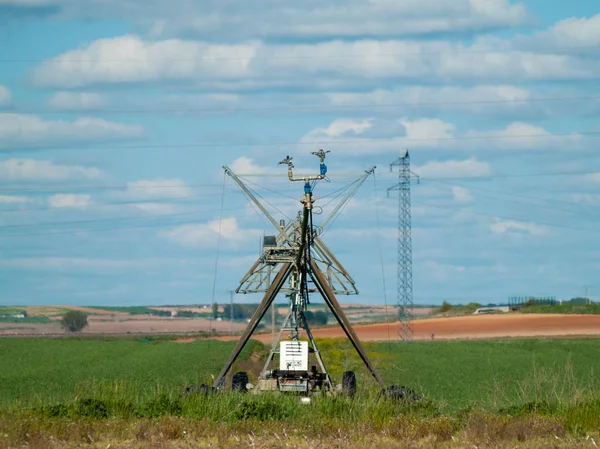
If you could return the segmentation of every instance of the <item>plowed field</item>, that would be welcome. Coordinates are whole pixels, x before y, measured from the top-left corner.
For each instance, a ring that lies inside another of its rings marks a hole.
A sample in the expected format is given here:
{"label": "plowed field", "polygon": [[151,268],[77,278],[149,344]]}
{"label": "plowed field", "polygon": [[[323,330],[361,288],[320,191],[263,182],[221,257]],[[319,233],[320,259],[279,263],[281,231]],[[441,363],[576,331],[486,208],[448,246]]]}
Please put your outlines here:
{"label": "plowed field", "polygon": [[[423,319],[414,321],[414,338],[420,340],[445,339],[470,339],[512,337],[554,336],[600,336],[600,315],[565,315],[543,314],[508,314],[504,315],[476,315],[446,318]],[[381,341],[398,338],[399,323],[387,325],[383,324],[361,325],[353,326],[360,339],[366,341]],[[313,329],[314,337],[337,338],[346,336],[340,327],[330,327],[321,329]],[[271,342],[271,333],[266,334],[257,334],[253,337],[264,342]],[[230,336],[222,339],[232,339]]]}

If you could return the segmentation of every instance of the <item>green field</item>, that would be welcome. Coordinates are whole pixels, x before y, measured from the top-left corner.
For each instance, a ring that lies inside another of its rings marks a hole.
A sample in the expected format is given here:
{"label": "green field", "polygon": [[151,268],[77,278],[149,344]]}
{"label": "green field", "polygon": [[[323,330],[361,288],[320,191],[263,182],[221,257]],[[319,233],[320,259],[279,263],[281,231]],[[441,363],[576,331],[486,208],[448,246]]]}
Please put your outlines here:
{"label": "green field", "polygon": [[133,315],[153,315],[170,316],[170,312],[163,311],[154,309],[144,306],[121,306],[123,307],[115,306],[89,306],[89,308],[94,309],[110,312],[118,312],[127,313]]}
{"label": "green field", "polygon": [[525,307],[519,311],[522,313],[530,313],[575,314],[600,314],[600,304],[592,303],[594,304],[573,304],[565,303],[567,304],[547,305],[534,305]]}
{"label": "green field", "polygon": [[[166,340],[156,341],[112,338],[18,339],[0,339],[0,359],[11,363],[0,363],[0,426],[7,430],[0,438],[0,448],[29,445],[37,438],[44,442],[38,447],[49,447],[50,437],[63,439],[66,447],[78,447],[80,441],[103,441],[103,447],[143,447],[148,440],[168,442],[169,447],[177,447],[186,434],[198,446],[207,445],[217,435],[223,446],[234,445],[251,432],[265,447],[276,447],[284,430],[291,445],[322,439],[337,447],[394,447],[398,440],[452,442],[455,435],[473,443],[495,446],[509,442],[512,448],[521,443],[554,435],[556,447],[573,447],[600,429],[600,379],[595,375],[600,369],[600,341],[595,339],[565,339],[415,342],[409,345],[398,343],[366,343],[367,350],[388,384],[402,384],[414,389],[424,397],[416,406],[377,400],[379,389],[345,340],[320,340],[319,345],[334,380],[339,382],[343,371],[356,369],[360,390],[356,398],[315,398],[311,406],[300,406],[296,397],[226,393],[215,396],[183,397],[183,389],[188,385],[212,382],[236,342],[204,340],[181,344]],[[234,370],[259,370],[267,350],[262,344],[253,341]],[[114,441],[131,441],[134,434],[134,443],[117,446]],[[316,440],[303,440],[307,435]]]}
{"label": "green field", "polygon": [[[365,343],[368,350],[387,383],[406,385],[450,409],[473,406],[491,409],[515,403],[544,399],[562,401],[575,395],[600,391],[600,379],[593,374],[600,372],[600,341],[593,339],[551,339],[529,340],[415,342],[409,345],[397,343]],[[169,341],[141,341],[130,339],[88,339],[0,339],[0,360],[12,361],[0,365],[0,401],[3,406],[15,401],[62,400],[73,397],[79,389],[98,383],[120,383],[144,393],[160,388],[165,391],[179,391],[187,385],[209,381],[211,375],[216,375],[235,343],[210,340],[201,340],[180,345]],[[334,378],[339,380],[344,370],[355,370],[363,388],[370,389],[376,386],[347,342],[343,340],[322,340],[320,346],[326,365]],[[264,356],[265,350],[258,342],[252,347]],[[243,354],[247,357],[250,353],[249,349]]]}
{"label": "green field", "polygon": [[0,323],[29,323],[46,324],[55,322],[46,316],[34,316],[30,317],[18,318],[7,316],[3,317],[0,317]]}

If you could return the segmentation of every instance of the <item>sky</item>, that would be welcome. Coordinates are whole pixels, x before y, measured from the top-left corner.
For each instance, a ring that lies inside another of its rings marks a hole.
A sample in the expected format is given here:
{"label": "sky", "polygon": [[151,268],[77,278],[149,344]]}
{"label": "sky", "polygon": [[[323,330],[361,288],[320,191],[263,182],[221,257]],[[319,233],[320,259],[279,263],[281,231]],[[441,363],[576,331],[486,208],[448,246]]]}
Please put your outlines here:
{"label": "sky", "polygon": [[[600,137],[600,7],[596,1],[549,2],[545,0],[340,0],[291,2],[286,0],[171,0],[0,0],[0,304],[156,305],[224,302],[259,255],[261,236],[274,232],[269,222],[245,198],[222,168],[229,165],[259,197],[276,220],[296,217],[303,186],[288,181],[280,161],[289,154],[302,172],[318,172],[318,161],[310,152],[326,148],[330,179],[316,185],[317,225],[334,209],[338,193],[374,165],[378,167],[321,237],[355,279],[360,295],[339,298],[342,302],[397,304],[398,196],[386,190],[399,181],[390,165],[408,150],[414,175],[411,187],[414,303],[503,303],[511,296],[599,297]],[[258,295],[236,295],[236,302],[258,302]]]}

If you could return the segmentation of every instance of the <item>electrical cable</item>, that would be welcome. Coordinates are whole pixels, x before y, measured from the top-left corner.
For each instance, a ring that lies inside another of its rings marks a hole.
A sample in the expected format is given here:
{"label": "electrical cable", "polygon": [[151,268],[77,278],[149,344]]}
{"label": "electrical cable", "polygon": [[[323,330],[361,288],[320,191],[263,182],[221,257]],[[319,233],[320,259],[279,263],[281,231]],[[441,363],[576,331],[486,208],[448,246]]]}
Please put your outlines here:
{"label": "electrical cable", "polygon": [[[497,191],[489,189],[479,189],[476,187],[472,187],[460,186],[453,183],[442,183],[449,186],[463,187],[462,188],[469,190],[469,194],[478,197],[489,199],[494,199],[510,203],[518,204],[541,209],[565,213],[576,216],[585,215],[597,218],[600,218],[600,214],[594,214],[587,211],[579,211],[550,207],[537,204],[528,203],[500,197],[480,194],[471,192],[470,189],[488,191],[501,194],[527,198],[542,201],[549,201],[556,202],[553,200],[549,200],[522,195]],[[564,203],[576,206],[576,204],[566,202]]]}
{"label": "electrical cable", "polygon": [[[539,201],[554,203],[558,203],[565,204],[571,206],[578,206],[578,204],[574,202],[567,201],[555,199],[545,198],[527,195],[511,192],[502,192],[497,190],[489,189],[478,187],[470,186],[466,186],[453,183],[443,183],[447,185],[452,185],[463,188],[471,190],[471,189],[476,190],[494,193],[509,195]],[[555,209],[558,210],[563,210],[567,212],[572,212],[564,209]],[[586,213],[584,210],[582,213]]]}
{"label": "electrical cable", "polygon": [[[281,147],[285,146],[356,145],[375,143],[395,143],[399,145],[414,142],[435,142],[492,140],[533,139],[539,138],[552,139],[570,137],[600,137],[600,131],[591,131],[589,132],[579,132],[548,134],[549,133],[513,135],[488,135],[466,136],[409,138],[401,137],[343,140],[308,141],[292,142],[227,142],[176,144],[158,144],[150,145],[146,144],[99,146],[74,146],[67,148],[73,150],[90,150],[94,149],[101,150],[146,149],[159,149],[163,148],[176,149],[203,148],[236,147]],[[52,150],[59,147],[3,147],[3,151],[39,151]],[[66,149],[62,145],[60,149]]]}
{"label": "electrical cable", "polygon": [[0,114],[34,114],[38,115],[69,114],[79,114],[83,112],[87,114],[155,114],[206,113],[227,113],[250,112],[312,111],[319,110],[329,111],[353,109],[403,108],[437,107],[445,106],[492,105],[499,104],[532,103],[574,101],[593,101],[600,100],[600,96],[590,95],[586,96],[542,97],[500,100],[484,100],[462,101],[397,103],[379,104],[375,103],[349,104],[279,106],[249,107],[213,108],[192,108],[152,109],[148,108],[140,109],[104,109],[100,108],[93,110],[47,110],[39,109],[0,111]]}
{"label": "electrical cable", "polygon": [[[213,197],[215,194],[204,194],[202,195],[195,195],[180,197],[171,197],[152,199],[145,200],[127,201],[118,202],[98,203],[79,205],[75,205],[67,207],[54,207],[50,206],[42,208],[11,209],[0,209],[0,213],[28,212],[47,211],[56,211],[72,209],[87,208],[92,208],[110,206],[143,204],[152,203],[156,203],[186,199],[193,199],[207,197]],[[230,192],[233,193],[240,193],[238,192]]]}
{"label": "electrical cable", "polygon": [[[187,212],[167,214],[148,215],[144,216],[128,217],[103,219],[83,220],[73,221],[47,222],[26,224],[4,225],[0,225],[0,229],[12,228],[31,227],[60,226],[65,225],[84,224],[108,222],[118,221],[141,220],[146,220],[165,217],[182,216],[198,214],[198,213],[215,212],[210,210],[196,210],[192,212]],[[225,209],[228,210],[238,210],[238,208]]]}
{"label": "electrical cable", "polygon": [[223,213],[225,194],[226,174],[224,171],[223,178],[223,188],[221,198],[221,203],[218,229],[217,244],[217,248],[215,258],[215,264],[213,282],[212,295],[212,299],[211,304],[215,304],[216,286],[218,269],[218,265],[220,252],[221,234],[222,226]]}
{"label": "electrical cable", "polygon": [[380,213],[379,210],[379,199],[377,191],[376,175],[373,171],[373,184],[375,197],[376,211],[377,228],[379,248],[380,252],[380,259],[382,275],[385,317],[386,324],[388,333],[388,343],[391,347],[391,336],[390,325],[388,315],[387,296],[387,292],[385,272],[385,267],[383,255],[383,247],[381,235]]}
{"label": "electrical cable", "polygon": [[257,192],[249,187],[245,186],[251,191],[252,194],[261,199],[281,214],[289,220],[291,220],[291,218],[286,214],[267,200]]}
{"label": "electrical cable", "polygon": [[[600,169],[592,171],[588,170],[577,171],[545,172],[514,174],[498,174],[467,176],[420,177],[421,180],[467,180],[490,179],[533,177],[560,176],[596,175],[600,174]],[[61,185],[56,186],[47,186],[34,188],[26,187],[16,187],[6,188],[0,187],[0,191],[30,191],[34,192],[52,190],[85,190],[108,189],[123,189],[127,186],[88,186],[84,187]],[[250,176],[279,177],[287,177],[287,175],[254,175],[246,174],[237,176],[246,178]],[[155,189],[177,187],[181,188],[183,186],[176,186],[148,185],[144,187],[157,188]],[[190,184],[185,187],[221,186],[215,185]],[[347,174],[342,176],[330,175],[336,177],[355,177],[363,174]],[[339,189],[323,196],[319,199],[327,198],[336,193]],[[296,190],[289,189],[291,192]],[[192,197],[182,197],[185,198],[194,198]],[[355,179],[352,183],[357,181]]]}
{"label": "electrical cable", "polygon": [[266,190],[272,193],[279,195],[288,199],[291,199],[295,201],[298,201],[298,199],[294,197],[285,194],[280,191],[274,190],[259,184],[251,181],[247,179],[246,180],[244,176],[237,176],[240,178],[244,178],[244,180],[247,184],[251,184],[259,188],[265,189]]}
{"label": "electrical cable", "polygon": [[[597,229],[579,228],[556,224],[541,222],[537,220],[531,222],[534,224],[565,229],[580,231],[597,233]],[[462,212],[464,212],[469,214],[489,217],[497,219],[507,220],[512,221],[522,221],[528,219],[501,216],[495,214],[491,214],[475,212],[470,210],[467,210]],[[448,206],[424,202],[416,203],[424,206],[428,206],[434,208],[439,208],[451,210],[456,211],[456,208]]]}

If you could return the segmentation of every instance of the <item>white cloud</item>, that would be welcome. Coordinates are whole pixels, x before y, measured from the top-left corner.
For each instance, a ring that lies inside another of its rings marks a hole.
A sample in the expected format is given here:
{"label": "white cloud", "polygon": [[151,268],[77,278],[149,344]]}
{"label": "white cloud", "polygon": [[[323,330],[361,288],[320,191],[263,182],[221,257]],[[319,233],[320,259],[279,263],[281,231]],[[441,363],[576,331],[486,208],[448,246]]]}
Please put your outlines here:
{"label": "white cloud", "polygon": [[297,3],[260,0],[246,7],[240,4],[233,8],[218,2],[206,5],[201,14],[167,14],[159,20],[155,20],[153,31],[158,34],[169,33],[193,32],[204,35],[214,35],[229,29],[234,36],[299,37],[361,36],[366,35],[380,36],[426,34],[453,31],[480,30],[518,26],[527,22],[528,15],[523,4],[513,4],[506,0],[407,0],[400,2],[388,0],[373,0],[369,1],[351,0],[339,4],[308,1]]}
{"label": "white cloud", "polygon": [[[453,124],[437,119],[420,118],[412,120],[402,119],[397,121],[398,129],[389,136],[380,138],[377,133],[371,134],[369,129],[359,137],[351,136],[330,137],[323,133],[324,126],[308,132],[300,141],[305,144],[323,144],[336,151],[354,155],[393,152],[397,152],[399,148],[447,150],[461,151],[514,150],[555,150],[567,148],[579,148],[590,142],[576,132],[564,135],[555,135],[544,128],[521,122],[515,122],[508,125],[503,129],[485,130],[469,130],[465,132],[458,132]],[[371,121],[373,130],[379,130],[378,119]],[[389,125],[385,129],[390,133]]]}
{"label": "white cloud", "polygon": [[64,91],[55,93],[50,99],[48,104],[55,109],[64,110],[95,110],[103,108],[107,105],[107,100],[105,96],[101,94],[90,92],[67,92]]}
{"label": "white cloud", "polygon": [[78,88],[97,85],[133,83],[161,83],[174,81],[203,89],[226,90],[301,86],[305,88],[339,90],[345,87],[379,86],[383,80],[395,80],[454,82],[475,81],[496,82],[517,81],[593,79],[600,68],[600,64],[574,55],[546,54],[529,51],[510,50],[510,41],[486,39],[482,38],[469,45],[447,41],[381,40],[364,39],[350,42],[340,40],[307,44],[268,44],[252,40],[234,44],[223,44],[175,39],[159,41],[145,40],[134,34],[97,40],[82,48],[69,51],[43,63],[33,70],[33,82],[40,87]]}
{"label": "white cloud", "polygon": [[469,190],[463,187],[457,186],[453,186],[452,189],[452,193],[455,201],[461,203],[467,203],[471,202],[473,198]]}
{"label": "white cloud", "polygon": [[233,161],[233,163],[229,166],[234,173],[242,175],[242,174],[253,175],[268,173],[270,172],[275,173],[275,169],[264,166],[261,166],[255,163],[253,159],[246,157],[239,157]]}
{"label": "white cloud", "polygon": [[159,214],[157,215],[165,214],[169,214],[173,213],[177,210],[177,206],[173,204],[163,203],[139,203],[134,205],[134,207],[140,210],[153,214]]}
{"label": "white cloud", "polygon": [[137,125],[129,125],[111,122],[97,118],[80,118],[72,122],[57,120],[46,120],[33,115],[10,113],[0,114],[0,149],[37,145],[44,145],[42,146],[118,140],[136,138],[142,136],[142,127]]}
{"label": "white cloud", "polygon": [[0,195],[0,203],[9,204],[24,203],[28,202],[33,201],[32,199],[24,196],[1,195]]}
{"label": "white cloud", "polygon": [[[600,203],[600,194],[573,194],[572,197],[574,202],[579,203],[589,203],[591,204]],[[599,173],[597,177],[600,182],[600,175]]]}
{"label": "white cloud", "polygon": [[162,197],[167,198],[174,197],[172,198],[191,196],[192,191],[186,182],[179,179],[171,179],[157,178],[159,179],[144,180],[140,180],[132,182],[128,182],[125,195],[129,197],[144,198]]}
{"label": "white cloud", "polygon": [[256,230],[244,230],[239,228],[236,218],[223,218],[220,223],[219,219],[200,224],[190,224],[179,226],[164,234],[169,239],[183,246],[192,247],[201,246],[215,246],[219,233],[224,240],[234,243],[246,241],[248,238],[259,236],[263,232]]}
{"label": "white cloud", "polygon": [[549,235],[549,229],[545,226],[539,225],[533,222],[525,222],[513,220],[507,220],[495,219],[495,223],[490,225],[490,229],[495,233],[502,234],[521,234],[526,233],[535,236]]}
{"label": "white cloud", "polygon": [[529,90],[510,85],[482,85],[470,88],[447,86],[442,87],[412,86],[390,90],[380,89],[368,92],[337,92],[325,94],[330,104],[334,106],[350,107],[355,106],[359,108],[365,105],[382,107],[375,110],[381,113],[393,113],[398,114],[399,111],[409,111],[413,113],[420,111],[461,111],[473,113],[513,113],[519,111],[539,111],[539,105],[526,101],[534,97],[533,93]]}
{"label": "white cloud", "polygon": [[414,166],[412,170],[421,177],[426,178],[457,177],[468,177],[489,176],[492,172],[490,165],[486,162],[479,161],[473,158],[465,160],[431,161],[421,166]]}
{"label": "white cloud", "polygon": [[[255,43],[236,45],[220,45],[191,41],[176,40],[156,41],[145,41],[133,34],[119,37],[96,40],[83,49],[73,50],[52,59],[34,70],[33,75],[34,82],[40,86],[60,86],[70,88],[96,84],[127,83],[137,83],[167,80],[218,79],[236,78],[250,75],[249,62],[255,54],[259,44]],[[222,61],[218,58],[225,56],[247,58]]]}
{"label": "white cloud", "polygon": [[18,181],[58,181],[84,179],[100,179],[104,174],[100,169],[93,167],[88,167],[72,165],[61,165],[48,161],[29,159],[18,159],[14,158],[9,160],[0,161],[0,179],[13,182]]}
{"label": "white cloud", "polygon": [[538,33],[530,37],[520,37],[518,40],[521,44],[541,48],[539,49],[556,48],[560,51],[561,47],[570,52],[598,52],[598,46],[600,43],[600,14],[590,17],[573,17],[562,20],[555,24],[547,30]]}
{"label": "white cloud", "polygon": [[287,37],[306,38],[340,36],[347,37],[370,35],[375,36],[420,35],[445,32],[481,31],[519,26],[530,22],[529,16],[523,3],[506,0],[405,0],[401,2],[389,0],[352,0],[324,3],[313,0],[300,2],[265,0],[257,0],[250,3],[241,1],[227,2],[208,0],[200,2],[180,0],[176,8],[160,0],[132,1],[124,2],[117,0],[93,0],[83,3],[78,0],[1,0],[10,3],[31,6],[57,6],[57,16],[65,18],[129,19],[148,28],[152,35],[194,34],[207,36],[216,40],[255,38],[276,38]]}
{"label": "white cloud", "polygon": [[50,207],[55,208],[62,208],[83,207],[88,206],[92,204],[91,196],[87,194],[55,194],[48,198],[48,203]]}
{"label": "white cloud", "polygon": [[0,86],[0,108],[6,107],[12,105],[12,97],[11,93],[9,89],[1,85]]}

